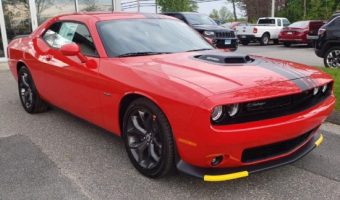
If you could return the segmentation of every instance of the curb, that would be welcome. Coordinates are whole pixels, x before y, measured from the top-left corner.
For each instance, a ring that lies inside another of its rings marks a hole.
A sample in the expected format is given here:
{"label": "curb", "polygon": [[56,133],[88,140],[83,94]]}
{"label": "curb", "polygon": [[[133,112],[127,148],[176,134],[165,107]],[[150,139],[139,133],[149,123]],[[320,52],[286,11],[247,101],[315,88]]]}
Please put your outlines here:
{"label": "curb", "polygon": [[328,117],[326,121],[334,124],[340,125],[340,111],[333,111],[331,115]]}

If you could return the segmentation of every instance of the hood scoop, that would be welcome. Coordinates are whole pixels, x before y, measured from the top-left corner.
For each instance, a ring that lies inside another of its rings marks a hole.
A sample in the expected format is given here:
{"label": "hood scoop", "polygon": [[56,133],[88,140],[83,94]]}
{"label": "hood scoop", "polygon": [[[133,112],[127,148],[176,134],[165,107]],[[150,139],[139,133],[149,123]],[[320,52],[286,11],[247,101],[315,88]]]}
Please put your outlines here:
{"label": "hood scoop", "polygon": [[248,55],[234,54],[203,54],[205,55],[201,55],[193,56],[197,59],[204,60],[204,61],[216,63],[221,64],[242,64],[251,63],[255,61],[256,60],[252,58]]}

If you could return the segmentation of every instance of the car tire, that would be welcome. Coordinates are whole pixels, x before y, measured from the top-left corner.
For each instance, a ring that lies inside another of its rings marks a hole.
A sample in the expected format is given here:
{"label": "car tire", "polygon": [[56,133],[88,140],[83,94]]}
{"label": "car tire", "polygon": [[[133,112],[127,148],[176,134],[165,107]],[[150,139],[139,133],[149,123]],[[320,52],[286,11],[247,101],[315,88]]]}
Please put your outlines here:
{"label": "car tire", "polygon": [[324,64],[326,68],[340,68],[340,46],[330,48],[325,54],[324,57]]}
{"label": "car tire", "polygon": [[240,41],[242,45],[246,46],[249,45],[250,41],[248,40],[242,40]]}
{"label": "car tire", "polygon": [[267,46],[269,44],[270,38],[269,34],[265,33],[265,35],[264,33],[260,39],[260,42],[261,46]]}
{"label": "car tire", "polygon": [[285,42],[283,43],[285,47],[290,47],[291,45],[291,43],[289,42]]}
{"label": "car tire", "polygon": [[149,100],[145,98],[138,98],[129,105],[124,115],[123,122],[123,137],[127,153],[131,162],[138,171],[145,176],[152,178],[159,178],[169,174],[175,169],[175,149],[171,127],[164,113],[160,109],[159,107]]}
{"label": "car tire", "polygon": [[20,100],[22,105],[25,110],[26,111],[31,114],[44,112],[48,110],[48,104],[40,97],[39,92],[38,92],[33,79],[29,70],[26,66],[22,66],[18,71],[18,88]]}

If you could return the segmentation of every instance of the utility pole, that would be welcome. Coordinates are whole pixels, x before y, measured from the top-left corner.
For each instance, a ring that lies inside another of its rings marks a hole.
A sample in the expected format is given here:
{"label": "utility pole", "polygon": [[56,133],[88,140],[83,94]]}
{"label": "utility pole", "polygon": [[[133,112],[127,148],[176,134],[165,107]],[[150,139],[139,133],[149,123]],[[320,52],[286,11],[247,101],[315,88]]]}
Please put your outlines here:
{"label": "utility pole", "polygon": [[140,12],[140,0],[137,0],[137,4],[138,12]]}
{"label": "utility pole", "polygon": [[[307,0],[304,0],[304,19],[306,19],[307,11]],[[327,1],[326,2],[327,4]]]}
{"label": "utility pole", "polygon": [[272,0],[272,6],[271,13],[271,17],[275,17],[275,0]]}
{"label": "utility pole", "polygon": [[157,7],[158,7],[157,3],[158,5],[157,0],[155,0],[155,11],[156,15],[158,12]]}

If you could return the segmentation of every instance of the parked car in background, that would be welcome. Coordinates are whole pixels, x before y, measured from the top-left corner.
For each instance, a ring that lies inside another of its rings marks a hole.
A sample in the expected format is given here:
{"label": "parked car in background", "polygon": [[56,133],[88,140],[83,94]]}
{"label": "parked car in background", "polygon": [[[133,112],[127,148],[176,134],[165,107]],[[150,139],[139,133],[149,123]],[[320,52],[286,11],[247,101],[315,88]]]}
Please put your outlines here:
{"label": "parked car in background", "polygon": [[291,44],[306,44],[312,46],[317,39],[318,37],[318,32],[319,28],[325,23],[321,20],[311,20],[307,21],[301,21],[295,22],[290,25],[287,27],[283,28],[279,35],[279,41],[281,42],[287,47],[291,46]]}
{"label": "parked car in background", "polygon": [[286,27],[291,24],[287,18],[279,18],[265,17],[263,18],[259,18],[256,25],[252,25],[238,26],[236,30],[238,38],[243,45],[247,45],[251,42],[260,42],[261,45],[268,45],[269,41],[273,40],[275,44],[279,43],[278,37],[280,32],[281,32],[282,28]]}
{"label": "parked car in background", "polygon": [[186,23],[200,33],[204,37],[208,39],[216,47],[222,49],[229,49],[233,51],[237,50],[238,46],[238,41],[236,35],[234,31],[223,27],[218,25],[215,21],[208,16],[203,14],[191,12],[170,12],[162,14],[166,15],[171,16],[179,19]]}
{"label": "parked car in background", "polygon": [[339,15],[335,17],[332,17],[330,21],[321,27],[318,32],[318,39],[315,46],[315,51],[316,55],[323,58],[325,67],[332,68],[340,68],[340,15]]}
{"label": "parked car in background", "polygon": [[222,27],[230,29],[236,31],[236,26],[240,25],[242,23],[240,22],[227,22],[229,23],[225,23],[221,25]]}

